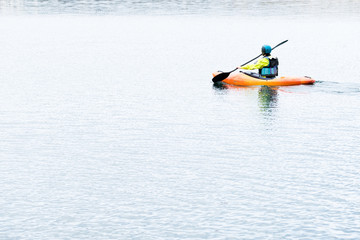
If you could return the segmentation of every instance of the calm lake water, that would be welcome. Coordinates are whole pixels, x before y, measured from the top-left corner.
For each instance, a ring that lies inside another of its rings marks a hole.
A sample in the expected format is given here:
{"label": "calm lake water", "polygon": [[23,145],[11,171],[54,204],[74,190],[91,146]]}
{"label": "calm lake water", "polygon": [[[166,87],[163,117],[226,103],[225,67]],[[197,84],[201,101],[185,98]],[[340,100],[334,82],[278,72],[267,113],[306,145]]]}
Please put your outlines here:
{"label": "calm lake water", "polygon": [[[360,1],[225,1],[217,3],[210,1],[59,1],[30,1],[1,1],[0,6],[0,221],[0,239],[360,239],[360,73],[359,69]],[[263,44],[274,46],[286,39],[290,41],[273,51],[280,61],[280,75],[310,76],[318,81],[313,85],[271,88],[222,86],[213,85],[211,73],[217,70],[229,71],[258,55]]]}

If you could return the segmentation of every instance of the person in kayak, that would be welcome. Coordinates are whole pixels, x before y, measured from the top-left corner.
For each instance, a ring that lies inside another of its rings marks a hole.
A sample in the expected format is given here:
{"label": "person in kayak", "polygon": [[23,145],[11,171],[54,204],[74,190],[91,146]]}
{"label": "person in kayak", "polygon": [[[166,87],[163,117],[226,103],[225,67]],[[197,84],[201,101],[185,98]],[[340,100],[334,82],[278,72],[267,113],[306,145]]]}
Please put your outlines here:
{"label": "person in kayak", "polygon": [[258,69],[260,77],[267,78],[273,78],[277,76],[278,76],[278,68],[279,62],[277,58],[270,55],[272,48],[268,45],[263,45],[261,50],[262,52],[263,57],[254,64],[246,64],[248,65],[238,67],[238,69],[253,70]]}

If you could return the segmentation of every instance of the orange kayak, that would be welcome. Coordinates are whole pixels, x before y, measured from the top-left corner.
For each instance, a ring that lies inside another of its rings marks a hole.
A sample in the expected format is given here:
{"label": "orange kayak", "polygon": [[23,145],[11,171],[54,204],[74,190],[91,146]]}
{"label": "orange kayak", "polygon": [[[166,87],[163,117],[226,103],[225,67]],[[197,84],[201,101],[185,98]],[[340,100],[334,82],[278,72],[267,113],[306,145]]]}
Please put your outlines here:
{"label": "orange kayak", "polygon": [[[315,80],[309,77],[278,77],[270,79],[258,77],[257,74],[246,73],[237,71],[236,72],[232,72],[227,78],[222,81],[223,82],[234,85],[243,86],[265,85],[266,86],[288,86],[293,85],[312,84],[316,81]],[[221,73],[220,71],[213,73],[214,77]]]}

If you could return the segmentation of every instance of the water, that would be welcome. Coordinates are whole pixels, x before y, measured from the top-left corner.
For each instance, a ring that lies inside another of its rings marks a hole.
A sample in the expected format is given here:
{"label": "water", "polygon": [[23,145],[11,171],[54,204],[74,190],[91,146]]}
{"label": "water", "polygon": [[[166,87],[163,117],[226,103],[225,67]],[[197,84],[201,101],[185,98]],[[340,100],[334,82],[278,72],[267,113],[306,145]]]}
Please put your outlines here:
{"label": "water", "polygon": [[285,16],[288,18],[292,16],[306,16],[321,17],[325,16],[336,17],[353,17],[358,18],[360,10],[358,0],[345,0],[341,1],[335,0],[319,0],[315,1],[307,0],[285,0],[281,1],[277,0],[257,1],[245,0],[241,1],[225,0],[220,2],[214,1],[198,0],[194,1],[174,0],[170,1],[164,0],[154,0],[150,1],[142,0],[137,1],[119,0],[79,0],[75,1],[63,0],[29,0],[25,1],[17,0],[5,0],[0,3],[0,13],[13,15],[32,14],[57,14],[96,15],[189,15],[198,15],[237,16],[242,15],[247,16]]}
{"label": "water", "polygon": [[[357,1],[295,1],[288,1],[279,5],[277,1],[225,2],[223,3],[170,1],[149,2],[111,1],[6,1],[0,3],[0,80],[0,239],[288,239],[360,239],[359,143],[360,115],[360,75],[358,69],[359,5]],[[262,44],[275,45],[287,39],[287,43],[273,51],[280,58],[280,75],[311,76],[317,80],[316,85],[271,88],[220,86],[211,84],[211,73],[219,69],[228,71],[258,55]],[[271,13],[265,20],[270,27],[264,28],[264,14],[270,7]]]}

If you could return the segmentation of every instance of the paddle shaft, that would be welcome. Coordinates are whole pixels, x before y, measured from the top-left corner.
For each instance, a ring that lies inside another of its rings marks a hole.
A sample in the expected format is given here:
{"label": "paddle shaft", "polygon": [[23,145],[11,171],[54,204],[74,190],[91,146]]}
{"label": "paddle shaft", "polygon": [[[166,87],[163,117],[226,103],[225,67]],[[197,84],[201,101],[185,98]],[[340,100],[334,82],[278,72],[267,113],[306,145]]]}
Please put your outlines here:
{"label": "paddle shaft", "polygon": [[[219,74],[212,79],[213,82],[218,82],[223,80],[227,78],[230,74],[231,73],[237,70],[238,68],[238,67],[233,70],[229,72],[223,72]],[[241,67],[260,57],[261,56],[263,55],[261,54],[251,60],[241,65]],[[287,42],[289,40],[286,40],[273,47],[272,50],[281,45]]]}
{"label": "paddle shaft", "polygon": [[[251,60],[241,65],[241,67],[247,64],[260,57],[261,56],[263,55],[261,54]],[[271,49],[273,50],[279,46],[287,42],[289,40],[286,40],[280,43]],[[233,70],[234,71],[237,69]]]}

